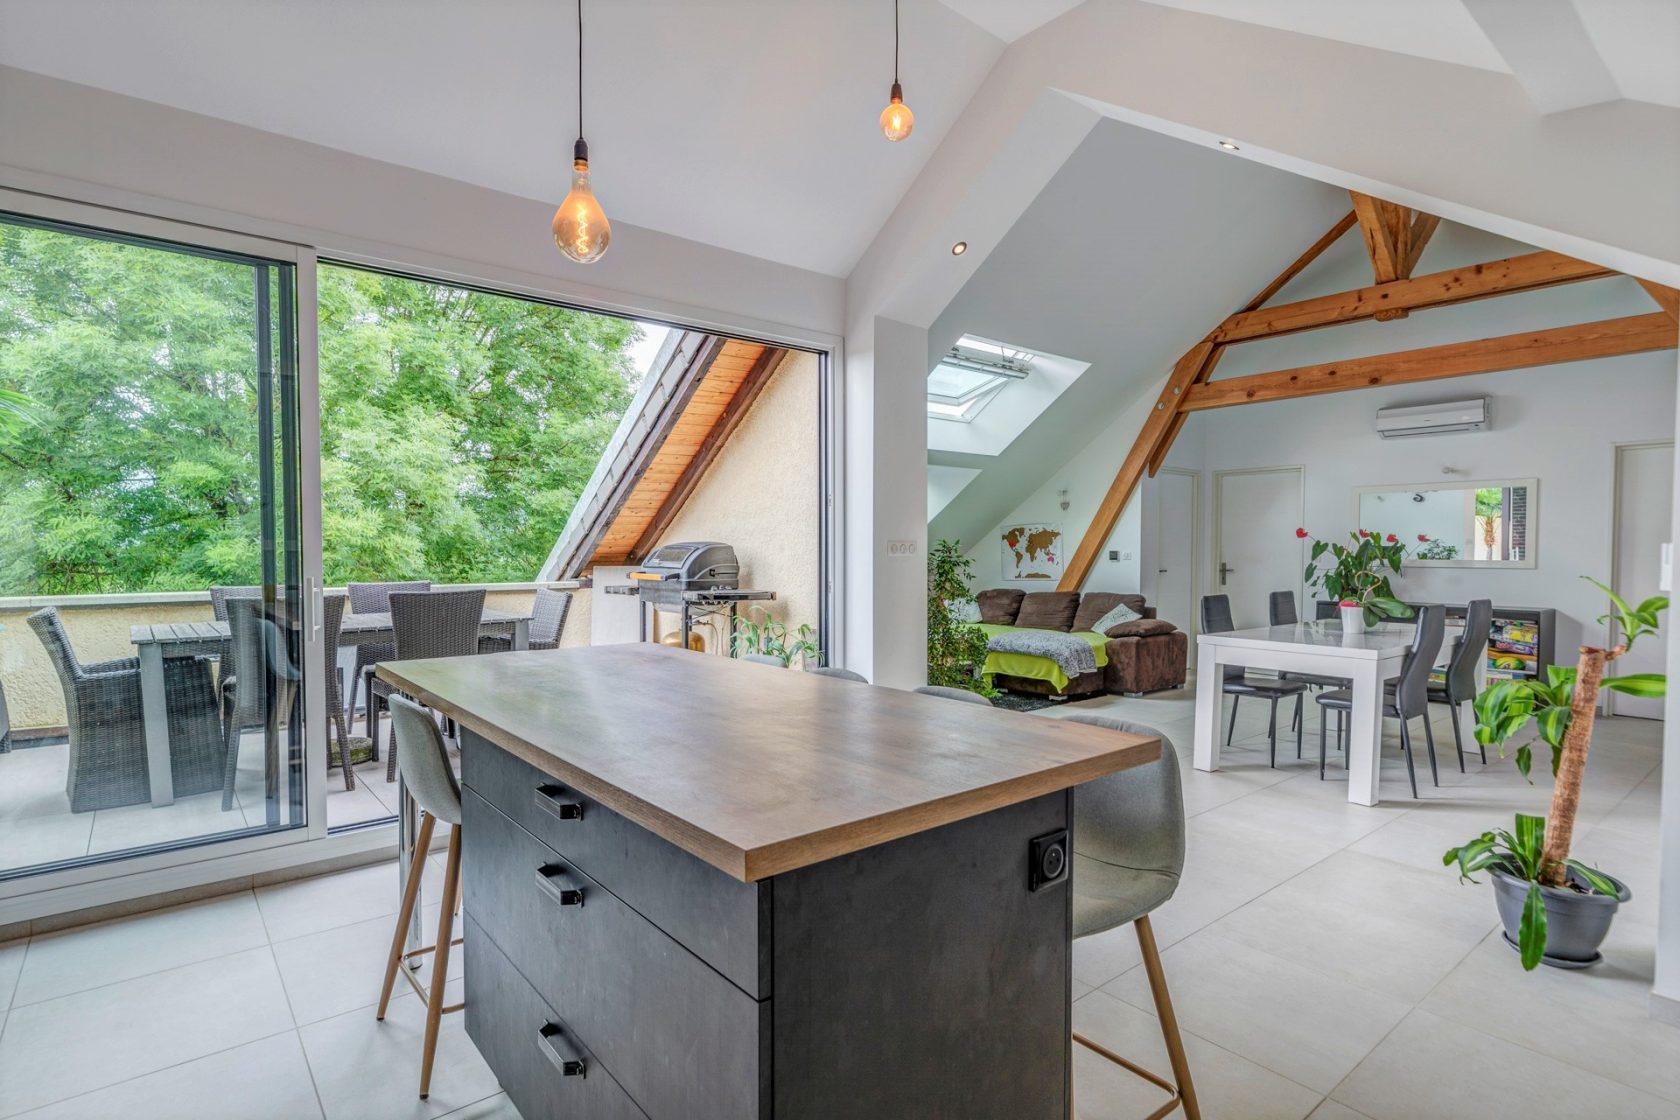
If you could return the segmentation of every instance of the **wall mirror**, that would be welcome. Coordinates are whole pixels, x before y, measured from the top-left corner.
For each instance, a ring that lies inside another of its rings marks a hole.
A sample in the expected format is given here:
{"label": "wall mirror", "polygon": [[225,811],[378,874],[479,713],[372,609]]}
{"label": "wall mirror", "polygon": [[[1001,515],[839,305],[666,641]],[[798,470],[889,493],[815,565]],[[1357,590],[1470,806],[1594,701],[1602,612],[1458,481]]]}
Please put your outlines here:
{"label": "wall mirror", "polygon": [[1530,478],[1358,487],[1355,491],[1357,525],[1364,529],[1396,534],[1411,550],[1406,564],[1445,567],[1535,567],[1535,544],[1537,540],[1537,480]]}

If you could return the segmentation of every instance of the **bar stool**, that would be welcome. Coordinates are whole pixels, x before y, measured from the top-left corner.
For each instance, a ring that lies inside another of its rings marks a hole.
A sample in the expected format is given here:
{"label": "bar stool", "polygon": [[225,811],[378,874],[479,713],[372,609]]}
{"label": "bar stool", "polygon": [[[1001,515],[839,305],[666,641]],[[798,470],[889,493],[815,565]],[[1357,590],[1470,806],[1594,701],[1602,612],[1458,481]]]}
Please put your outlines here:
{"label": "bar stool", "polygon": [[[461,830],[461,793],[446,753],[444,742],[430,712],[399,694],[388,696],[394,738],[402,740],[403,750],[397,760],[406,788],[421,810],[418,833],[389,954],[376,1019],[384,1021],[397,973],[401,973],[427,1005],[418,1097],[427,1099],[441,1016],[461,1010],[465,1004],[443,1005],[451,947],[462,943],[458,937],[452,941],[454,917],[460,896]],[[416,902],[434,827],[439,819],[451,826],[436,943],[405,953],[404,945]],[[434,965],[429,989],[421,986],[404,963],[434,952]]]}
{"label": "bar stool", "polygon": [[812,674],[858,683],[869,684],[868,679],[860,674],[848,669],[837,667],[825,667],[814,667],[805,671]]}
{"label": "bar stool", "polygon": [[1160,760],[1075,786],[1072,838],[1073,937],[1077,939],[1133,923],[1174,1078],[1172,1082],[1134,1063],[1075,1031],[1074,1041],[1173,1095],[1146,1120],[1159,1120],[1181,1105],[1188,1120],[1200,1120],[1199,1105],[1149,915],[1176,892],[1186,854],[1186,829],[1178,757],[1169,739],[1154,728],[1095,715],[1069,714],[1064,720],[1161,739]]}
{"label": "bar stool", "polygon": [[972,691],[944,686],[925,685],[916,687],[913,691],[919,694],[992,707],[992,703],[988,698]]}

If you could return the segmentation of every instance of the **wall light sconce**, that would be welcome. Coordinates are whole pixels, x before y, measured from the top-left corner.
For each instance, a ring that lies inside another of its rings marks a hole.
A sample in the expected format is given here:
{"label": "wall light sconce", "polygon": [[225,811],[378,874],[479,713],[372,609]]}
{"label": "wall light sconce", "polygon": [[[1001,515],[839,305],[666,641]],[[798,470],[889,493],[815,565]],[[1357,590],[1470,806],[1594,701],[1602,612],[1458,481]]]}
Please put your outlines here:
{"label": "wall light sconce", "polygon": [[1070,508],[1070,502],[1068,498],[1068,491],[1064,489],[1058,492],[1059,504],[1060,509],[1065,512]]}

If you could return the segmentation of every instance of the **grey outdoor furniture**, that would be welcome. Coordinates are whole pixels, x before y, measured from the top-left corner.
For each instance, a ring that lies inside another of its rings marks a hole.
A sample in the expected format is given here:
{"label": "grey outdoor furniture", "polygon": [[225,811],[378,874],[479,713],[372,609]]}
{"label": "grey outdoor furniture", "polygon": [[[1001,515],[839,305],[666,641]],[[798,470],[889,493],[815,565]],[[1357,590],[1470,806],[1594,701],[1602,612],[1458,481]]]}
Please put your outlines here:
{"label": "grey outdoor furniture", "polygon": [[[573,592],[541,588],[535,594],[527,648],[531,650],[551,650],[558,649],[572,602]],[[507,652],[514,648],[513,635],[491,634],[479,638],[479,653]]]}
{"label": "grey outdoor furniture", "polygon": [[221,622],[226,622],[228,618],[227,600],[231,598],[262,598],[264,589],[261,585],[247,585],[243,586],[211,586],[209,593],[214,619]]}
{"label": "grey outdoor furniture", "polygon": [[[1308,687],[1302,680],[1248,676],[1244,667],[1239,665],[1227,665],[1224,670],[1221,691],[1233,697],[1230,723],[1227,733],[1227,746],[1230,742],[1235,728],[1237,706],[1242,696],[1254,696],[1270,702],[1269,734],[1270,750],[1269,765],[1275,768],[1277,741],[1276,713],[1279,701],[1290,696],[1295,697],[1296,707],[1293,725],[1297,736],[1297,758],[1301,755],[1303,730],[1301,726],[1302,698]],[[1228,595],[1206,595],[1201,600],[1202,633],[1229,633],[1235,629]]]}
{"label": "grey outdoor furniture", "polygon": [[[1412,643],[1406,654],[1393,692],[1385,694],[1382,715],[1399,721],[1401,742],[1414,800],[1418,795],[1410,739],[1409,722],[1422,715],[1432,779],[1439,786],[1432,731],[1428,717],[1428,679],[1444,638],[1444,608],[1436,603],[1417,607]],[[1322,709],[1352,710],[1352,690],[1339,689],[1320,693],[1315,699]],[[1325,712],[1320,713],[1320,779],[1324,777],[1326,754]]]}
{"label": "grey outdoor furniture", "polygon": [[[404,743],[400,764],[405,787],[421,810],[415,855],[410,864],[386,966],[376,1019],[384,1021],[397,974],[401,972],[427,1005],[419,1083],[419,1098],[427,1099],[442,1014],[461,1010],[464,1003],[445,1008],[443,1003],[449,972],[451,949],[463,941],[453,937],[454,916],[460,896],[462,802],[460,789],[432,713],[401,695],[389,695],[393,740],[390,757],[397,759],[396,741]],[[451,825],[435,945],[404,952],[436,821]],[[423,989],[403,963],[429,953],[434,954],[429,984]]]}
{"label": "grey outdoor furniture", "polygon": [[812,674],[859,683],[868,684],[868,679],[862,675],[844,668],[823,666],[809,669]]}
{"label": "grey outdoor furniture", "polygon": [[[367,692],[371,685],[373,667],[382,661],[394,659],[395,653],[394,643],[371,642],[358,645],[347,709],[347,719],[352,718],[360,687],[365,695],[367,710],[367,735],[373,741],[375,759],[378,747],[372,697]],[[430,580],[372,583],[351,583],[347,585],[350,613],[355,614],[375,614],[388,612],[390,595],[394,592],[422,592],[431,590]]]}
{"label": "grey outdoor furniture", "polygon": [[991,707],[992,703],[988,698],[972,691],[941,686],[919,686],[913,690],[920,694]]}
{"label": "grey outdoor furniture", "polygon": [[758,653],[746,653],[739,656],[738,660],[745,662],[774,666],[780,668],[785,668],[786,664],[781,658],[766,654]]}
{"label": "grey outdoor furniture", "polygon": [[[392,661],[475,655],[479,652],[479,634],[484,608],[485,590],[468,590],[397,592],[388,596],[394,639]],[[373,677],[369,677],[368,724],[371,738],[377,731],[377,708],[386,704],[393,691],[392,687]],[[395,781],[397,772],[396,725],[392,723],[387,782]]]}
{"label": "grey outdoor furniture", "polygon": [[1075,1031],[1074,1041],[1172,1094],[1175,1099],[1151,1115],[1159,1117],[1181,1104],[1188,1120],[1200,1120],[1199,1105],[1149,915],[1174,895],[1185,863],[1186,831],[1178,758],[1171,741],[1154,728],[1099,716],[1079,714],[1062,717],[1066,720],[1161,739],[1161,759],[1075,786],[1072,837],[1073,936],[1076,940],[1133,923],[1173,1074],[1172,1082],[1139,1066]]}
{"label": "grey outdoor furniture", "polygon": [[279,734],[280,713],[289,712],[300,677],[284,645],[284,637],[266,614],[262,599],[230,597],[226,600],[229,656],[223,663],[221,680],[224,763],[222,810],[232,810],[242,732],[251,727],[263,728],[267,755],[273,756],[277,744],[269,741]]}
{"label": "grey outdoor furniture", "polygon": [[323,638],[328,666],[325,685],[327,713],[334,740],[337,744],[346,791],[355,789],[351,747],[343,698],[343,671],[335,662],[342,635],[342,620],[348,597],[343,594],[324,595],[322,615]]}
{"label": "grey outdoor furniture", "polygon": [[11,749],[11,728],[3,683],[0,681],[0,753],[8,753]]}
{"label": "grey outdoor furniture", "polygon": [[[151,798],[139,662],[134,657],[87,665],[78,661],[55,607],[45,607],[29,616],[28,622],[46,648],[63,689],[69,739],[66,787],[73,813],[145,802]],[[209,662],[201,657],[172,658],[164,662],[165,720],[169,767],[176,791],[183,795],[215,790],[221,778],[221,750],[216,695]]]}

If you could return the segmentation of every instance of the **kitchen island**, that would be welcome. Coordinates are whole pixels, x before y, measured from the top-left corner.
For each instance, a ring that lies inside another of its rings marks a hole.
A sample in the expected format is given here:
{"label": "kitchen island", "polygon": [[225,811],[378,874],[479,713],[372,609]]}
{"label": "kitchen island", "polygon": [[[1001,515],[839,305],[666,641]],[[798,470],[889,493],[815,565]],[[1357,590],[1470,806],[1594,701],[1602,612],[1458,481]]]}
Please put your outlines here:
{"label": "kitchen island", "polygon": [[630,645],[381,664],[378,673],[397,688],[455,720],[461,731],[467,1030],[526,1120],[556,1116],[706,1120],[849,1117],[1066,1118],[1071,1100],[1071,889],[1053,850],[1071,826],[1072,786],[1159,758],[1160,740],[662,647]]}

